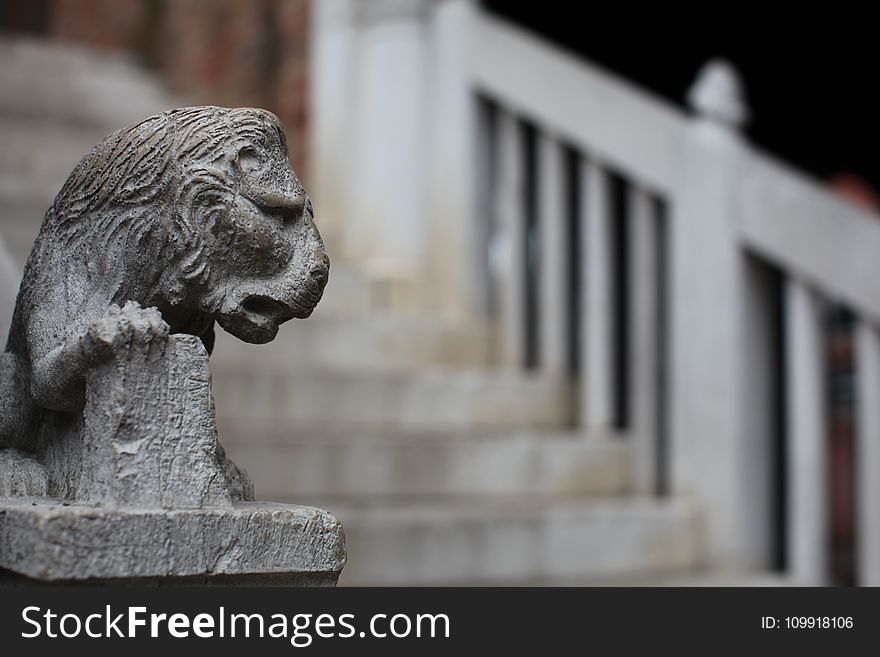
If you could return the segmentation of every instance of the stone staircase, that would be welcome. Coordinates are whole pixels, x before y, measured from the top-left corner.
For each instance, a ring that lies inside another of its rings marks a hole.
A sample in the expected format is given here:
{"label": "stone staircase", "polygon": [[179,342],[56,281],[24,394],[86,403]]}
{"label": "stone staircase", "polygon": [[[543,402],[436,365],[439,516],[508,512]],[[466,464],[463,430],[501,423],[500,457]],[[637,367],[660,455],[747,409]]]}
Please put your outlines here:
{"label": "stone staircase", "polygon": [[[326,293],[330,311],[284,327],[274,343],[256,349],[219,336],[212,362],[219,428],[227,452],[254,477],[259,497],[319,505],[339,516],[346,528],[350,559],[340,582],[348,585],[566,583],[614,582],[619,578],[648,578],[693,570],[700,562],[700,527],[695,509],[687,501],[641,498],[630,494],[629,450],[622,436],[583,436],[571,430],[573,393],[569,382],[491,368],[491,334],[479,327],[449,327],[427,317],[390,317],[368,312],[345,313],[334,306],[333,274]],[[457,341],[463,344],[452,360],[446,356]]]}
{"label": "stone staircase", "polygon": [[75,164],[102,138],[111,132],[175,105],[157,81],[131,61],[121,56],[107,57],[79,48],[7,35],[0,37],[0,197],[0,232],[14,258],[23,265],[45,212]]}
{"label": "stone staircase", "polygon": [[[212,365],[221,440],[231,457],[250,472],[260,498],[318,504],[337,514],[346,527],[349,557],[341,584],[472,584],[630,582],[694,571],[701,557],[699,516],[688,501],[639,498],[629,493],[629,453],[621,436],[583,436],[570,431],[573,393],[569,382],[492,369],[492,330],[478,323],[448,323],[429,316],[393,316],[373,307],[368,286],[358,272],[334,261],[326,297],[312,319],[285,324],[274,343],[256,348],[219,333]],[[23,263],[47,206],[77,160],[106,133],[184,101],[169,98],[154,79],[123,58],[98,56],[73,48],[5,37],[0,44],[0,232],[19,266]]]}

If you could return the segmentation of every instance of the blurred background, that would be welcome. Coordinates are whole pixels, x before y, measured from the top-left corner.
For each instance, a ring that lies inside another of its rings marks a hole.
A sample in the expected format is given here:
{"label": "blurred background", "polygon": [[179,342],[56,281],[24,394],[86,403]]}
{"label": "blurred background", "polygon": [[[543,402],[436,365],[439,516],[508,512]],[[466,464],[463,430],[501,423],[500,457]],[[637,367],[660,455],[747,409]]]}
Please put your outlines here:
{"label": "blurred background", "polygon": [[0,3],[0,326],[4,332],[20,272],[44,212],[77,160],[107,133],[167,108],[196,104],[266,107],[285,122],[293,167],[310,192],[333,265],[325,297],[312,319],[285,324],[275,342],[255,348],[220,334],[212,363],[221,443],[252,476],[259,498],[319,505],[338,515],[346,528],[350,558],[340,584],[571,584],[880,585],[880,373],[879,223],[880,146],[871,23],[860,16],[799,13],[781,18],[740,14],[698,21],[666,11],[607,11],[586,24],[573,4],[450,0],[13,0]]}

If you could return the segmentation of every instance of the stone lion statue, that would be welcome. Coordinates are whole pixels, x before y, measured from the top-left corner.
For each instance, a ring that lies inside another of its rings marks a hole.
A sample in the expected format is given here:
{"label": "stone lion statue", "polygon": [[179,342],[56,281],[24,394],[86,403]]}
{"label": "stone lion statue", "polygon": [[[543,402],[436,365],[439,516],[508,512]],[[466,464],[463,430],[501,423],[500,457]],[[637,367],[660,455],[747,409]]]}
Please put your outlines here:
{"label": "stone lion statue", "polygon": [[[321,297],[328,277],[329,264],[308,197],[289,164],[285,133],[279,119],[267,111],[249,108],[191,107],[164,112],[106,137],[78,163],[47,212],[25,268],[6,347],[0,363],[0,462],[14,460],[20,473],[42,461],[44,428],[62,416],[83,412],[87,372],[133,344],[162,345],[171,333],[198,336],[209,354],[214,343],[214,322],[243,341],[262,344],[273,339],[283,321],[309,316]],[[38,485],[26,481],[19,485],[32,495]]]}

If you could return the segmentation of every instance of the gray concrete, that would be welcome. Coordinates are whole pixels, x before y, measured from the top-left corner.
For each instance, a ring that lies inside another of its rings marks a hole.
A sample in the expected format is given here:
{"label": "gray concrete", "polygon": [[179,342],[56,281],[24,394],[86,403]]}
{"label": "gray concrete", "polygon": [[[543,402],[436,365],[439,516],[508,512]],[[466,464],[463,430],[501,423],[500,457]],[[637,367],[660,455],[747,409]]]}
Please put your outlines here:
{"label": "gray concrete", "polygon": [[90,369],[87,375],[88,398],[81,426],[56,423],[44,447],[45,461],[49,476],[49,491],[52,496],[119,508],[182,508],[227,507],[236,501],[253,498],[253,488],[246,474],[226,458],[217,441],[207,353],[197,337],[173,334],[164,344],[134,344],[128,353]]}

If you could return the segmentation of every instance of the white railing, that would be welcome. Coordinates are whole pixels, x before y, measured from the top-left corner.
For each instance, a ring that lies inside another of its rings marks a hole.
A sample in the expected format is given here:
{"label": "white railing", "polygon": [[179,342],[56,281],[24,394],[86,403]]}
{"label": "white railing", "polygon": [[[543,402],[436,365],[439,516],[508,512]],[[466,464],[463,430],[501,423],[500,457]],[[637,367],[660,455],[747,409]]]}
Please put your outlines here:
{"label": "white railing", "polygon": [[[844,303],[856,316],[858,574],[862,584],[880,583],[880,440],[880,220],[837,199],[822,185],[754,150],[737,132],[746,115],[735,74],[722,63],[709,63],[691,90],[692,116],[524,31],[482,12],[472,0],[425,2],[324,0],[316,6],[314,57],[315,184],[322,224],[340,240],[333,253],[359,259],[369,233],[385,270],[423,279],[422,297],[432,313],[460,319],[482,314],[498,324],[499,364],[549,377],[574,376],[579,392],[577,423],[584,440],[615,433],[631,443],[634,492],[688,495],[704,507],[709,560],[728,565],[766,567],[775,539],[772,527],[783,523],[788,567],[801,582],[828,582],[828,459],[822,317],[825,302]],[[362,183],[363,198],[346,194],[351,177],[368,182],[382,173],[383,187]],[[387,77],[387,62],[405,62],[406,75]],[[774,510],[774,496],[786,499],[787,513]],[[406,190],[407,206],[392,201],[397,190]]]}
{"label": "white railing", "polygon": [[[766,565],[771,543],[774,420],[781,411],[786,419],[785,458],[787,564],[799,582],[826,583],[829,576],[829,462],[825,399],[823,304],[828,301],[846,304],[860,320],[857,342],[857,451],[858,570],[862,584],[880,583],[880,468],[880,220],[836,198],[822,185],[753,150],[736,132],[745,113],[734,72],[718,61],[707,66],[692,89],[693,118],[526,33],[492,17],[476,13],[471,17],[472,63],[466,84],[481,101],[479,126],[492,132],[493,153],[480,164],[496,168],[478,179],[496,182],[486,190],[495,224],[491,237],[503,363],[551,374],[568,371],[570,331],[575,326],[581,395],[579,421],[588,436],[619,430],[632,442],[634,490],[692,494],[705,506],[710,557],[727,564]],[[782,274],[782,321],[771,289]],[[609,173],[618,179],[616,197],[609,183]],[[782,341],[772,342],[778,329],[785,330]]]}

